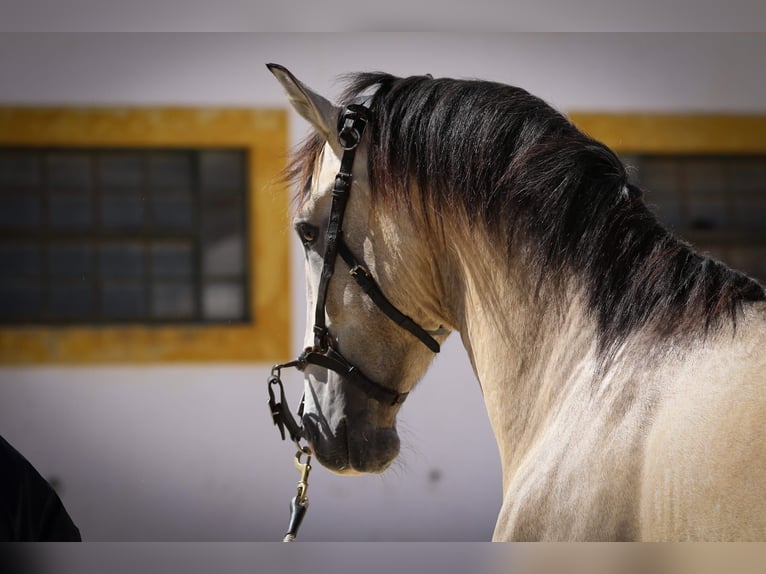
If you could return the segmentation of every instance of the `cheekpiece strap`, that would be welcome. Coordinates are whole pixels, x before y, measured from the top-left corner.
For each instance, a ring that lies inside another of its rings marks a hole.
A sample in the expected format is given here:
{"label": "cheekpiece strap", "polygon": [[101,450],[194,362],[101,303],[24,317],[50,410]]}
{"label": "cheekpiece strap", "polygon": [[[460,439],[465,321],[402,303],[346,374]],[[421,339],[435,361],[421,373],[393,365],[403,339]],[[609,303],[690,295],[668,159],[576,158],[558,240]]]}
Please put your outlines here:
{"label": "cheekpiece strap", "polygon": [[340,170],[336,176],[332,193],[332,201],[325,241],[324,261],[317,294],[314,327],[314,346],[324,350],[329,344],[325,316],[325,309],[329,283],[334,271],[339,242],[342,236],[342,223],[352,183],[352,172],[356,149],[361,141],[368,119],[369,109],[359,104],[350,104],[339,118],[338,140],[344,151],[341,160]]}
{"label": "cheekpiece strap", "polygon": [[339,253],[349,268],[350,274],[360,287],[384,314],[396,324],[412,334],[434,353],[440,353],[440,344],[426,331],[412,319],[403,313],[386,298],[376,281],[365,265],[356,258],[342,239],[337,247]]}

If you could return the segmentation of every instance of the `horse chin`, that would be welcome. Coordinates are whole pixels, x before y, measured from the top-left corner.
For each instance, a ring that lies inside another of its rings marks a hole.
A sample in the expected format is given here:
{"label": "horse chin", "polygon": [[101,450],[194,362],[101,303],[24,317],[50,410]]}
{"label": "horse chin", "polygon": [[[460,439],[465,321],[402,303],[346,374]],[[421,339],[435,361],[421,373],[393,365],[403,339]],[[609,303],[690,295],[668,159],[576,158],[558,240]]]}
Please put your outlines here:
{"label": "horse chin", "polygon": [[304,417],[304,427],[307,433],[310,447],[317,461],[332,472],[342,475],[380,474],[388,468],[399,453],[400,442],[396,428],[349,429],[346,419],[342,420],[332,433],[321,430],[314,417]]}

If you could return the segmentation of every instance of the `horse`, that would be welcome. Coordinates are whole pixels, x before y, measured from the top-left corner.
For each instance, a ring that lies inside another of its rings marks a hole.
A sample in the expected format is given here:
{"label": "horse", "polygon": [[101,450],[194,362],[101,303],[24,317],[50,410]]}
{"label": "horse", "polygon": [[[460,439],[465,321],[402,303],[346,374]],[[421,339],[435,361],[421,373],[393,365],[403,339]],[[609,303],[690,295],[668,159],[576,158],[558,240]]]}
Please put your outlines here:
{"label": "horse", "polygon": [[[459,333],[482,391],[501,460],[503,497],[492,540],[625,541],[766,540],[766,290],[755,280],[697,252],[666,230],[646,206],[642,190],[629,182],[624,164],[609,148],[578,130],[564,115],[521,88],[485,81],[367,73],[350,75],[339,106],[311,90],[283,66],[269,65],[292,105],[314,130],[293,153],[287,176],[298,184],[294,226],[305,251],[308,321],[303,361],[306,396],[301,423],[318,462],[338,474],[382,473],[399,453],[396,417],[402,401],[426,371],[440,343],[452,332]],[[342,181],[348,204],[336,209],[335,197]],[[400,313],[396,320],[379,305],[381,296]],[[400,328],[402,316],[421,331]],[[348,135],[356,137],[350,161]],[[340,240],[346,262],[337,261]],[[423,344],[427,335],[437,346]]]}

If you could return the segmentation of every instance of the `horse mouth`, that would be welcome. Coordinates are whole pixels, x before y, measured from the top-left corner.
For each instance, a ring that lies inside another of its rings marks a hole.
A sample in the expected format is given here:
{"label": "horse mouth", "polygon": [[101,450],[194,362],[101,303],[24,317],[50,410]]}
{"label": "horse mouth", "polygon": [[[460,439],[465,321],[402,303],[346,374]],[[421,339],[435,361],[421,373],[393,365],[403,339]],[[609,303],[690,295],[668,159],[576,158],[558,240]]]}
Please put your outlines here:
{"label": "horse mouth", "polygon": [[388,468],[399,453],[400,442],[396,428],[378,428],[350,429],[347,419],[342,419],[332,432],[319,424],[315,417],[306,414],[303,420],[306,436],[313,454],[318,462],[333,472],[344,475],[365,474],[380,474]]}

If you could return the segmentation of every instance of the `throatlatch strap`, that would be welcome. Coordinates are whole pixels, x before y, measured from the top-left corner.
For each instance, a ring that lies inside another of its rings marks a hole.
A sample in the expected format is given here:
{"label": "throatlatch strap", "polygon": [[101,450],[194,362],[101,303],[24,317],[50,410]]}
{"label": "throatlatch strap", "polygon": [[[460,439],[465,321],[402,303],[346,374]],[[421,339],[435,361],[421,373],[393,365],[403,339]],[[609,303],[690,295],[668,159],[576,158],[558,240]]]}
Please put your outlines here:
{"label": "throatlatch strap", "polygon": [[342,239],[338,243],[338,252],[349,267],[351,275],[360,287],[386,316],[399,326],[409,332],[417,338],[434,353],[440,353],[440,344],[414,321],[393,305],[385,296],[367,268],[356,258]]}

